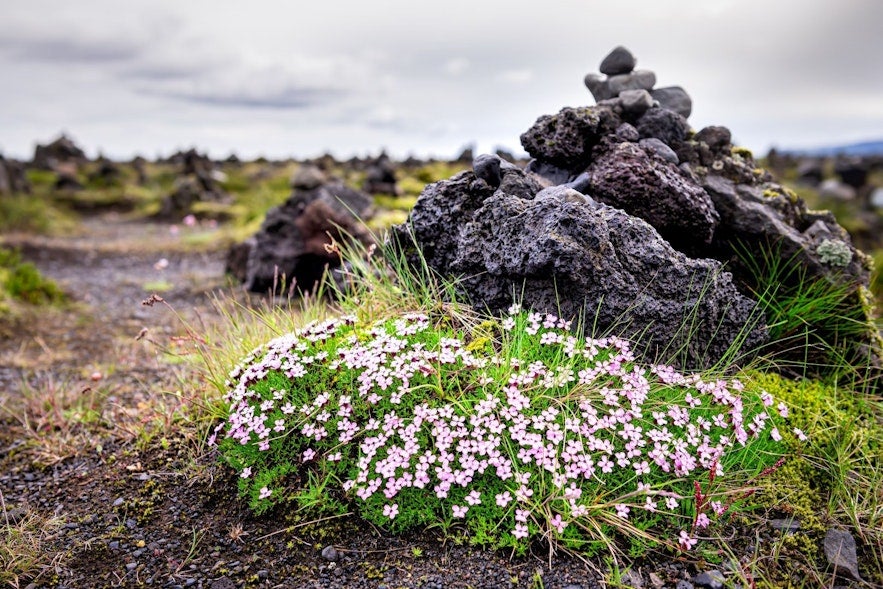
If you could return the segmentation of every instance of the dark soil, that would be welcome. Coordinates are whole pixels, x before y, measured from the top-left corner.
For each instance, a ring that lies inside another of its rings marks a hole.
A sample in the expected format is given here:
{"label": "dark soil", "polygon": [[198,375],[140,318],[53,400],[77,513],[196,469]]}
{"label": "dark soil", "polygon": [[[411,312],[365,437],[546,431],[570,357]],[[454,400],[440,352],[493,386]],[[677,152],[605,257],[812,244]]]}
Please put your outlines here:
{"label": "dark soil", "polygon": [[[65,308],[33,311],[6,330],[0,342],[0,485],[4,505],[0,525],[19,525],[29,517],[57,521],[57,527],[45,527],[38,553],[42,564],[16,569],[21,587],[201,587],[219,589],[238,587],[565,587],[586,589],[598,586],[599,574],[578,558],[557,556],[549,563],[546,553],[519,559],[437,538],[431,531],[408,537],[392,537],[351,516],[311,524],[296,513],[277,512],[255,518],[237,497],[235,476],[170,423],[162,421],[188,400],[188,391],[180,391],[182,371],[192,370],[162,350],[187,336],[181,319],[195,326],[212,319],[211,293],[228,287],[223,276],[223,252],[187,253],[168,225],[127,222],[111,215],[85,221],[82,234],[71,238],[5,237],[5,243],[14,245],[48,277],[58,282],[73,300]],[[168,306],[141,304],[158,285]],[[89,420],[75,409],[85,407],[95,410]]]}

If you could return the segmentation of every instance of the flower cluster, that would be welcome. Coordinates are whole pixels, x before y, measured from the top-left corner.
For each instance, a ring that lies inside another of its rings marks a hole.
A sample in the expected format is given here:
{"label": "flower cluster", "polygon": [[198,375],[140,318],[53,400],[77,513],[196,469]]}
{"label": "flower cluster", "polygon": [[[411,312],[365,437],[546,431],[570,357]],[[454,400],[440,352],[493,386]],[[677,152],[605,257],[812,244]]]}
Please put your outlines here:
{"label": "flower cluster", "polygon": [[[444,522],[494,521],[498,545],[520,546],[533,535],[574,539],[589,531],[584,518],[631,521],[668,514],[672,522],[693,521],[690,533],[682,530],[676,543],[686,550],[696,544],[691,531],[710,524],[707,513],[689,514],[691,494],[688,482],[709,473],[719,481],[733,467],[744,464],[755,443],[771,444],[780,437],[774,423],[788,411],[766,394],[747,394],[737,380],[707,380],[664,366],[645,367],[636,362],[627,342],[619,338],[585,339],[570,334],[568,321],[515,308],[501,321],[498,342],[474,346],[459,333],[434,328],[426,315],[413,314],[363,327],[351,316],[320,322],[274,340],[248,356],[230,375],[229,416],[216,430],[223,456],[239,471],[240,487],[260,510],[284,498],[285,478],[309,467],[339,482],[341,489],[369,519],[391,527],[424,524],[439,516]],[[725,511],[713,501],[715,515]]]}

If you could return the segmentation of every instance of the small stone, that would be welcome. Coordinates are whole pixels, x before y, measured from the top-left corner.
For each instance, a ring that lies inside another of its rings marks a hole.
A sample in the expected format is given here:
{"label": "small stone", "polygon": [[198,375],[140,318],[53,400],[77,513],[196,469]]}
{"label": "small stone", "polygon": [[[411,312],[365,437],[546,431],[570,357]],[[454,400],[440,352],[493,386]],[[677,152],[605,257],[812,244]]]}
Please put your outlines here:
{"label": "small stone", "polygon": [[659,575],[655,573],[651,572],[648,576],[651,585],[656,589],[660,589],[664,587],[665,583]]}
{"label": "small stone", "polygon": [[473,170],[477,178],[484,180],[490,186],[495,188],[499,187],[501,180],[501,158],[494,154],[481,154],[473,160]]}
{"label": "small stone", "polygon": [[688,581],[684,580],[679,580],[676,585],[676,589],[694,589],[694,585]]}
{"label": "small stone", "polygon": [[128,571],[132,571],[136,569],[138,565],[138,563],[134,562],[130,562],[125,565],[125,566]]}
{"label": "small stone", "polygon": [[656,88],[650,92],[654,100],[658,101],[661,107],[674,111],[686,118],[690,116],[692,109],[692,100],[683,88],[675,85],[670,87]]}
{"label": "small stone", "polygon": [[798,531],[800,528],[800,521],[793,518],[789,518],[787,519],[772,519],[769,523],[772,528],[778,530],[788,533],[792,533]]}
{"label": "small stone", "polygon": [[653,99],[648,91],[643,89],[637,89],[633,90],[625,90],[619,94],[620,102],[624,113],[631,114],[639,116],[652,107],[654,103]]}
{"label": "small stone", "polygon": [[862,580],[858,571],[858,567],[855,541],[852,535],[846,530],[832,528],[827,533],[824,540],[823,545],[825,555],[829,563],[835,567],[835,571],[839,574],[853,579],[858,581]]}
{"label": "small stone", "polygon": [[649,70],[637,70],[631,73],[608,77],[607,84],[612,95],[617,97],[623,91],[636,89],[651,90],[656,82],[656,78],[655,73]]}
{"label": "small stone", "polygon": [[230,577],[226,577],[221,577],[212,582],[210,586],[211,589],[236,589],[236,583],[229,578]]}
{"label": "small stone", "polygon": [[590,90],[597,103],[614,97],[614,95],[610,90],[608,82],[606,78],[597,74],[591,73],[585,76],[584,81],[585,85]]}
{"label": "small stone", "polygon": [[120,542],[118,541],[112,541],[108,543],[108,548],[111,550],[119,550],[120,548]]}
{"label": "small stone", "polygon": [[333,562],[337,561],[339,558],[339,554],[335,547],[331,545],[324,547],[321,552],[321,556],[327,560]]}
{"label": "small stone", "polygon": [[628,123],[624,123],[616,128],[615,134],[618,139],[629,142],[638,142],[640,138],[640,134],[634,126]]}
{"label": "small stone", "polygon": [[677,154],[667,145],[659,139],[655,138],[647,138],[639,141],[639,145],[647,152],[652,153],[673,164],[678,164],[679,160]]}
{"label": "small stone", "polygon": [[5,520],[0,516],[0,521],[8,520],[9,523],[13,524],[17,524],[27,515],[27,511],[22,508],[11,508],[5,511]]}
{"label": "small stone", "polygon": [[721,126],[707,126],[695,134],[694,140],[703,142],[714,151],[720,151],[729,147],[731,143],[731,133],[728,128]]}
{"label": "small stone", "polygon": [[565,585],[562,589],[583,589],[581,585],[572,583],[572,584]]}
{"label": "small stone", "polygon": [[591,183],[589,172],[583,172],[571,181],[563,185],[585,195],[586,195]]}
{"label": "small stone", "polygon": [[269,571],[264,569],[257,571],[257,575],[259,579],[264,580],[262,579],[267,579],[269,576]]}
{"label": "small stone", "polygon": [[636,59],[630,51],[622,46],[617,46],[604,58],[600,65],[600,69],[601,73],[609,75],[625,74],[631,72],[634,68],[636,64]]}
{"label": "small stone", "polygon": [[124,499],[122,497],[115,499],[112,505],[113,507],[117,507],[122,505],[124,503]]}
{"label": "small stone", "polygon": [[621,580],[622,584],[628,587],[635,589],[643,589],[644,585],[644,581],[642,576],[637,572],[633,570],[629,570],[621,575]]}
{"label": "small stone", "polygon": [[592,201],[591,198],[572,188],[566,185],[559,185],[546,188],[538,192],[534,199],[538,201],[544,198],[550,198],[565,202],[573,202],[581,204],[585,204]]}
{"label": "small stone", "polygon": [[702,572],[693,579],[694,584],[700,587],[705,587],[709,589],[723,589],[725,581],[724,575],[719,570],[712,570],[710,571]]}
{"label": "small stone", "polygon": [[308,190],[314,189],[327,182],[327,178],[323,172],[316,166],[305,164],[298,168],[291,179],[290,184],[293,189]]}

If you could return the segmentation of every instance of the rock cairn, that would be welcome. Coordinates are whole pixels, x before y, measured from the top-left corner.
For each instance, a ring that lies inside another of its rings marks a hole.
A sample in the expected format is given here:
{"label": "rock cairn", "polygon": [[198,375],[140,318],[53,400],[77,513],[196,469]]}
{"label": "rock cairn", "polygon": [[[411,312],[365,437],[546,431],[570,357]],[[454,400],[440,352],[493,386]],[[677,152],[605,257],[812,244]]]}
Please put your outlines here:
{"label": "rock cairn", "polygon": [[692,101],[684,89],[679,86],[655,88],[656,76],[654,72],[649,70],[634,70],[637,60],[629,50],[619,45],[605,57],[600,66],[600,74],[588,73],[583,80],[598,104],[611,99],[619,98],[623,109],[629,112],[640,114],[656,104],[678,113],[686,119],[690,116],[692,109]]}
{"label": "rock cairn", "polygon": [[22,163],[11,159],[7,159],[2,155],[0,155],[0,196],[18,193],[30,193],[31,189],[31,185],[25,174],[25,168]]}
{"label": "rock cairn", "polygon": [[229,204],[232,199],[221,186],[221,182],[225,180],[226,176],[216,168],[214,163],[210,158],[192,149],[186,152],[179,152],[171,157],[170,161],[179,164],[181,168],[181,173],[175,180],[172,191],[162,202],[157,217],[164,220],[179,220],[191,212],[195,203],[202,202],[211,202]]}
{"label": "rock cairn", "polygon": [[259,231],[246,241],[233,247],[229,253],[226,266],[227,272],[239,280],[250,291],[264,293],[271,291],[308,293],[312,291],[326,270],[340,265],[340,255],[329,249],[333,239],[341,244],[355,239],[367,245],[373,242],[372,236],[362,223],[373,215],[373,199],[366,193],[348,188],[341,181],[328,177],[319,167],[306,164],[300,167],[291,179],[292,193],[285,203],[269,211]]}
{"label": "rock cairn", "polygon": [[869,281],[870,259],[853,247],[849,236],[830,213],[809,211],[804,202],[757,167],[749,151],[733,147],[729,129],[714,125],[694,132],[687,123],[683,89],[653,89],[655,74],[633,70],[636,59],[621,46],[605,57],[600,69],[607,77],[591,74],[585,80],[599,102],[595,106],[563,108],[558,114],[541,116],[520,138],[531,159],[524,171],[494,155],[482,155],[474,159],[473,170],[425,187],[406,223],[394,229],[393,237],[416,264],[422,259],[441,275],[459,277],[463,294],[478,307],[500,312],[518,299],[536,311],[583,317],[596,331],[616,330],[640,342],[650,359],[663,356],[690,368],[713,365],[742,338],[743,350],[755,349],[769,337],[753,297],[759,286],[755,273],[739,261],[738,251],[767,252],[785,262],[801,264],[807,280],[821,279],[847,285],[869,325],[868,336],[853,346],[854,360],[880,360],[879,337],[862,302]]}

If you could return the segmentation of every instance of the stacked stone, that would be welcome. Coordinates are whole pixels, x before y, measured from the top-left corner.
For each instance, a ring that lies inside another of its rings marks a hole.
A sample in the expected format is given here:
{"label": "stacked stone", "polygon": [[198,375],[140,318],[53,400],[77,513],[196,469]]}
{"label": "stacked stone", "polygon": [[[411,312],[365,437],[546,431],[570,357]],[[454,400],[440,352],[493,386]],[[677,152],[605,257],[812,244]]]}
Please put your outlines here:
{"label": "stacked stone", "polygon": [[656,83],[656,74],[650,70],[634,70],[637,60],[627,48],[618,46],[606,56],[600,65],[600,74],[590,73],[585,76],[584,82],[597,102],[614,101],[619,103],[625,113],[639,116],[655,105],[674,111],[686,118],[690,116],[692,108],[692,101],[684,89],[679,86],[673,86],[653,89]]}

